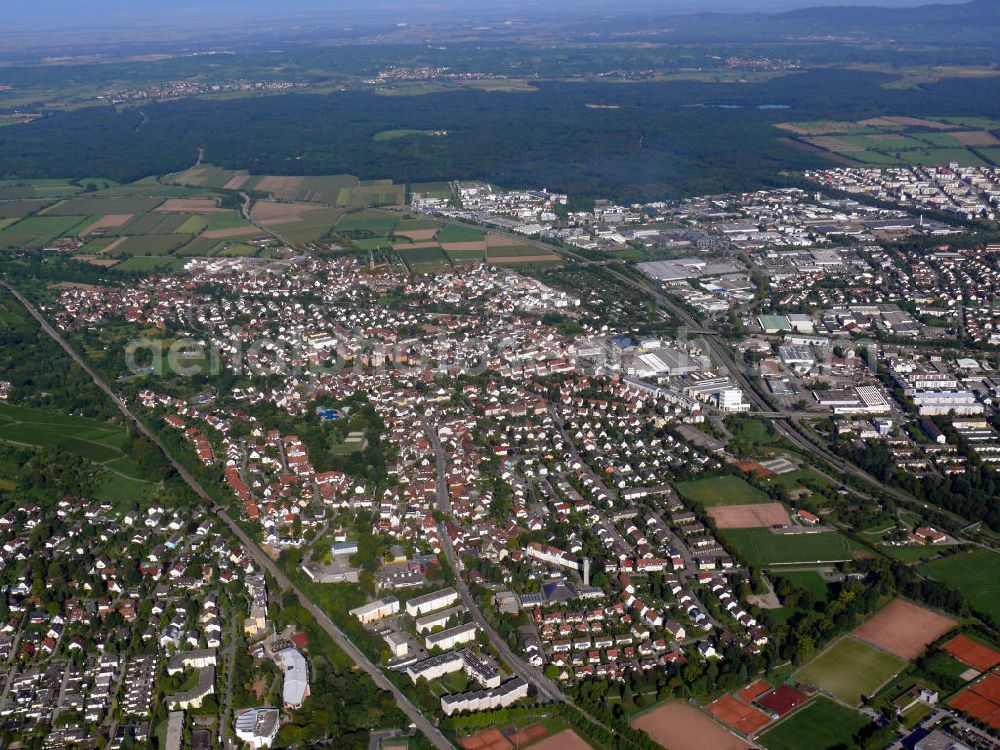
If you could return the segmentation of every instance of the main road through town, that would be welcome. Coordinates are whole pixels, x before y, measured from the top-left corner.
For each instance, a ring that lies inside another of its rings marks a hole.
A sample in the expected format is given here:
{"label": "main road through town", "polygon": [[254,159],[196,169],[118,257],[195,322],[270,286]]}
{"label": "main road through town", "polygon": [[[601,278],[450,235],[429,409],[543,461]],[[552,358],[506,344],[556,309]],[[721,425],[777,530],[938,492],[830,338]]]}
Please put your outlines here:
{"label": "main road through town", "polygon": [[25,308],[37,321],[45,333],[58,343],[68,356],[86,372],[97,386],[110,398],[125,417],[136,425],[137,429],[159,448],[175,470],[196,494],[208,504],[218,517],[243,544],[257,565],[269,573],[282,591],[292,591],[304,609],[312,615],[320,626],[351,659],[356,665],[370,676],[378,687],[391,692],[400,708],[417,728],[440,750],[454,750],[454,746],[437,727],[414,706],[401,690],[388,680],[384,675],[328,616],[304,594],[259,547],[229,515],[224,509],[216,504],[201,485],[173,455],[159,437],[131,412],[126,402],[114,392],[22,293],[7,283],[0,282]]}
{"label": "main road through town", "polygon": [[[492,646],[506,662],[512,671],[533,686],[540,698],[572,705],[581,717],[599,726],[611,734],[619,734],[616,730],[603,723],[574,702],[572,698],[564,694],[557,684],[522,659],[496,631],[484,617],[462,576],[461,565],[453,545],[446,522],[437,523],[442,552],[454,574],[457,590],[463,602],[479,626],[487,635]],[[430,442],[436,458],[436,489],[438,511],[450,517],[451,507],[447,485],[446,472],[447,463],[445,453],[434,425],[428,418],[422,416],[421,424]]]}
{"label": "main road through town", "polygon": [[[556,684],[517,655],[486,619],[471,593],[462,576],[461,565],[455,550],[446,523],[442,521],[437,524],[442,551],[454,574],[456,588],[464,604],[480,627],[487,635],[492,646],[508,664],[512,671],[534,687],[539,696],[550,701],[566,702],[566,698]],[[434,425],[428,419],[422,418],[421,423],[435,453],[437,472],[437,502],[439,511],[450,516],[451,509],[446,477],[446,456]]]}

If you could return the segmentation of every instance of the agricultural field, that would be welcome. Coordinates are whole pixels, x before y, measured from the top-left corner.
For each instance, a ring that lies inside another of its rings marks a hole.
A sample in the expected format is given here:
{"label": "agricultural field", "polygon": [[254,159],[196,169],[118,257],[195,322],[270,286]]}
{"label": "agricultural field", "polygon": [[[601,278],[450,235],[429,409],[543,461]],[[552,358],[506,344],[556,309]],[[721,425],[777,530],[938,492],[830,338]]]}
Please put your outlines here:
{"label": "agricultural field", "polygon": [[982,157],[988,160],[995,165],[1000,165],[1000,148],[980,148],[976,150]]}
{"label": "agricultural field", "polygon": [[350,191],[358,188],[359,182],[353,175],[329,175],[325,176],[302,176],[294,177],[266,176],[257,178],[252,190],[269,193],[280,199],[316,203],[337,204],[342,191]]}
{"label": "agricultural field", "polygon": [[401,247],[396,248],[398,254],[404,260],[414,273],[424,273],[445,270],[450,267],[448,258],[439,246],[431,246],[412,249]]}
{"label": "agricultural field", "polygon": [[945,117],[934,119],[925,119],[899,116],[874,118],[858,122],[837,122],[833,121],[782,123],[775,126],[792,134],[793,139],[862,164],[876,166],[907,164],[945,166],[953,162],[963,166],[983,166],[991,163],[1000,164],[993,149],[1000,146],[1000,122],[986,118]]}
{"label": "agricultural field", "polygon": [[118,184],[113,181],[103,178],[82,178],[77,180],[59,179],[48,179],[26,180],[12,179],[0,180],[0,201],[12,198],[60,198],[75,195],[90,190],[101,190],[113,187]]}
{"label": "agricultural field", "polygon": [[409,188],[411,193],[418,193],[433,198],[446,199],[452,197],[453,191],[450,183],[446,182],[430,182],[428,183],[410,183]]}
{"label": "agricultural field", "polygon": [[338,222],[345,213],[342,209],[320,208],[302,214],[298,221],[277,226],[265,223],[265,225],[282,237],[292,242],[314,242],[329,236],[334,230]]}
{"label": "agricultural field", "polygon": [[128,236],[120,243],[115,245],[113,249],[106,248],[103,253],[111,257],[122,257],[126,255],[139,256],[168,256],[193,239],[192,235],[176,234],[147,234],[149,235]]}
{"label": "agricultural field", "polygon": [[245,171],[229,170],[209,165],[199,165],[188,170],[168,176],[165,180],[172,184],[226,190],[253,191],[257,193],[270,195],[279,200],[305,202],[347,207],[363,207],[385,205],[401,205],[405,203],[406,185],[398,185],[389,180],[361,181],[351,175],[286,176],[276,175],[252,175]]}
{"label": "agricultural field", "polygon": [[452,249],[448,248],[445,252],[450,260],[456,264],[473,264],[485,261],[485,252],[477,249]]}
{"label": "agricultural field", "polygon": [[396,216],[390,213],[377,211],[358,211],[345,214],[338,222],[336,226],[338,233],[362,233],[372,236],[387,236],[392,233],[399,220]]}
{"label": "agricultural field", "polygon": [[166,177],[165,181],[173,184],[220,189],[229,189],[236,190],[245,188],[245,183],[251,179],[249,173],[244,171],[229,170],[206,164],[202,164],[185,171]]}
{"label": "agricultural field", "polygon": [[147,213],[163,201],[156,198],[126,197],[106,197],[89,196],[69,198],[56,203],[42,211],[42,215],[86,215],[95,214],[102,215],[106,214],[119,215],[128,214],[133,216]]}
{"label": "agricultural field", "polygon": [[401,206],[405,204],[406,192],[406,186],[394,184],[390,181],[377,181],[373,184],[363,183],[354,188],[343,188],[338,192],[336,204],[341,206],[354,207]]}
{"label": "agricultural field", "polygon": [[131,272],[150,273],[167,269],[179,269],[179,264],[184,261],[168,256],[135,256],[119,263],[114,266],[117,270]]}
{"label": "agricultural field", "polygon": [[435,239],[438,232],[441,228],[441,223],[428,219],[411,219],[407,218],[399,221],[395,228],[394,233],[397,236],[406,237],[415,241],[422,241]]}
{"label": "agricultural field", "polygon": [[205,197],[207,190],[177,185],[160,183],[155,177],[146,177],[135,182],[113,186],[100,191],[99,195],[103,197],[153,197],[165,199],[176,199],[183,200],[201,198]]}
{"label": "agricultural field", "polygon": [[95,462],[105,464],[119,462],[112,468],[139,478],[137,471],[126,458],[125,450],[129,440],[127,432],[119,426],[90,419],[30,408],[0,403],[0,442],[39,447],[52,447],[85,457]]}
{"label": "agricultural field", "polygon": [[29,199],[14,199],[10,200],[0,200],[0,219],[19,219],[37,212],[51,204],[52,201]]}
{"label": "agricultural field", "polygon": [[869,722],[860,714],[836,703],[828,698],[820,696],[795,713],[765,732],[757,741],[768,750],[812,750],[837,746],[854,747],[853,736]]}
{"label": "agricultural field", "polygon": [[511,264],[538,263],[561,263],[561,257],[554,252],[527,245],[518,245],[496,246],[489,244],[487,252],[487,259],[489,263],[498,265]]}
{"label": "agricultural field", "polygon": [[[125,186],[99,180],[84,194],[63,195],[46,200],[30,197],[29,185],[9,185],[10,200],[0,199],[0,247],[39,247],[55,242],[86,263],[132,271],[178,268],[182,265],[164,259],[224,256],[261,256],[271,251],[255,240],[263,234],[257,225],[266,227],[282,242],[299,244],[341,237],[362,250],[398,249],[414,272],[442,271],[463,263],[558,263],[557,255],[518,243],[517,239],[462,226],[449,226],[421,217],[408,218],[368,206],[404,203],[406,187],[387,180],[360,181],[348,175],[304,177],[259,176],[203,165],[158,181],[150,177]],[[257,200],[252,207],[252,224],[233,207],[232,195],[220,191],[237,189],[268,193],[275,198]],[[451,191],[448,183],[433,183],[428,186],[439,191]]]}
{"label": "agricultural field", "polygon": [[9,248],[25,246],[40,247],[60,237],[81,229],[91,220],[86,216],[45,216],[35,215],[26,217],[0,230],[0,248]]}
{"label": "agricultural field", "polygon": [[1000,554],[986,550],[974,550],[927,563],[920,567],[920,572],[927,577],[945,584],[962,593],[973,607],[1000,621]]}
{"label": "agricultural field", "polygon": [[688,482],[679,483],[676,488],[685,498],[702,506],[709,507],[720,505],[756,504],[770,502],[770,498],[740,477],[728,476],[711,477]]}
{"label": "agricultural field", "polygon": [[908,664],[905,660],[877,649],[849,636],[843,636],[810,663],[793,674],[797,681],[825,690],[840,700],[850,705],[860,705],[863,696],[874,695],[885,684],[899,673]]}
{"label": "agricultural field", "polygon": [[441,228],[437,233],[435,238],[440,244],[453,243],[476,242],[482,242],[486,240],[486,233],[473,227],[468,227],[453,225],[448,225]]}
{"label": "agricultural field", "polygon": [[[221,205],[220,196],[209,191],[160,184],[154,180],[145,180],[129,185],[119,185],[103,180],[94,180],[95,187],[109,186],[56,200],[20,198],[0,201],[0,247],[39,247],[54,243],[74,253],[82,261],[106,267],[116,266],[123,270],[141,271],[176,267],[173,258],[216,255],[257,255],[265,251],[245,241],[261,234],[260,230],[242,218],[237,210]],[[313,225],[307,223],[298,228],[307,239],[312,237]],[[333,224],[327,215],[320,234],[325,234]],[[23,193],[25,186],[13,186]]]}
{"label": "agricultural field", "polygon": [[808,565],[818,565],[851,560],[860,548],[847,537],[836,531],[790,534],[773,533],[769,528],[732,528],[719,531],[719,536],[725,545],[751,566]]}

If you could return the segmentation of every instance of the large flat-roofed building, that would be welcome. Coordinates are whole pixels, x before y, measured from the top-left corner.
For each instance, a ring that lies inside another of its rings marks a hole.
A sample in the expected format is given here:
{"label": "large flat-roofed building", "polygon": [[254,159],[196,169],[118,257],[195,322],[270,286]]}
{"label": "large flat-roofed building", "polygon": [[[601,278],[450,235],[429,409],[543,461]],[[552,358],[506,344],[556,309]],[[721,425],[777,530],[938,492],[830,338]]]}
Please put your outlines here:
{"label": "large flat-roofed building", "polygon": [[699,363],[685,352],[674,348],[660,347],[626,357],[622,364],[626,374],[640,377],[661,376],[679,376],[698,371],[700,367]]}
{"label": "large flat-roofed building", "polygon": [[499,686],[503,680],[497,668],[486,659],[475,654],[470,649],[462,649],[430,657],[410,665],[406,669],[406,673],[415,685],[421,678],[430,681],[451,673],[464,670],[468,676],[486,688],[493,688]]}
{"label": "large flat-roofed building", "polygon": [[425,639],[425,647],[429,650],[433,648],[449,649],[475,640],[478,629],[478,625],[474,622],[460,625],[441,631],[434,633],[428,634]]}
{"label": "large flat-roofed building", "polygon": [[787,317],[782,315],[762,315],[758,317],[758,322],[764,332],[770,334],[791,331],[792,326]]}
{"label": "large flat-roofed building", "polygon": [[831,389],[820,391],[813,391],[813,395],[818,404],[832,409],[834,414],[857,414],[863,411],[863,404],[859,396],[854,390],[840,389]]}
{"label": "large flat-roofed building", "polygon": [[456,603],[459,597],[457,591],[451,587],[443,589],[410,599],[406,604],[406,610],[409,615],[413,617],[417,617],[442,608],[449,607]]}
{"label": "large flat-roofed building", "polygon": [[284,674],[283,691],[283,701],[285,706],[289,708],[299,708],[309,694],[308,667],[304,656],[294,647],[281,650],[278,654],[281,661]]}
{"label": "large flat-roofed building", "polygon": [[865,413],[872,414],[886,414],[891,412],[891,406],[879,388],[873,385],[865,385],[863,386],[858,386],[855,390],[864,407]]}
{"label": "large flat-roofed building", "polygon": [[363,624],[368,624],[385,618],[398,613],[400,610],[399,600],[394,596],[390,596],[361,606],[348,611],[350,615],[355,617]]}
{"label": "large flat-roofed building", "polygon": [[442,696],[441,701],[442,710],[449,716],[457,712],[470,711],[483,711],[506,707],[528,696],[530,686],[522,677],[512,677],[497,687]]}
{"label": "large flat-roofed building", "polygon": [[433,631],[436,627],[445,627],[450,619],[464,613],[466,609],[463,604],[447,609],[431,613],[421,617],[416,618],[414,622],[417,634],[421,634]]}
{"label": "large flat-roofed building", "polygon": [[922,391],[914,393],[911,397],[918,409],[918,413],[922,416],[939,416],[953,413],[957,415],[969,415],[980,414],[984,412],[984,406],[976,400],[975,394],[970,391]]}
{"label": "large flat-roofed building", "polygon": [[666,282],[694,278],[702,276],[717,276],[739,272],[744,270],[732,260],[724,259],[687,258],[644,262],[636,265],[641,272],[652,278]]}
{"label": "large flat-roofed building", "polygon": [[234,727],[237,738],[246,743],[254,750],[259,750],[270,747],[278,732],[280,723],[280,713],[278,709],[270,708],[248,708],[236,712],[235,716]]}
{"label": "large flat-roofed building", "polygon": [[460,671],[464,668],[464,662],[460,652],[449,652],[436,656],[430,657],[407,667],[406,672],[415,685],[421,679],[431,681],[445,675]]}

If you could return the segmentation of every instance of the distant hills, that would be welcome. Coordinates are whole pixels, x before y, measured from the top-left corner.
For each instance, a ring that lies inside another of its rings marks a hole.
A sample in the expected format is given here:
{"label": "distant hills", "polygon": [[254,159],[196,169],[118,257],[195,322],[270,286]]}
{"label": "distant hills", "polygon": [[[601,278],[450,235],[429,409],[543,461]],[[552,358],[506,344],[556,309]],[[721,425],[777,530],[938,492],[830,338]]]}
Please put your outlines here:
{"label": "distant hills", "polygon": [[701,13],[663,16],[657,24],[670,24],[677,39],[687,41],[773,41],[781,39],[841,39],[847,41],[886,41],[937,44],[945,43],[997,45],[1000,31],[1000,2],[996,0],[973,0],[967,3],[924,5],[910,8],[857,6],[844,5],[804,8],[776,13]]}

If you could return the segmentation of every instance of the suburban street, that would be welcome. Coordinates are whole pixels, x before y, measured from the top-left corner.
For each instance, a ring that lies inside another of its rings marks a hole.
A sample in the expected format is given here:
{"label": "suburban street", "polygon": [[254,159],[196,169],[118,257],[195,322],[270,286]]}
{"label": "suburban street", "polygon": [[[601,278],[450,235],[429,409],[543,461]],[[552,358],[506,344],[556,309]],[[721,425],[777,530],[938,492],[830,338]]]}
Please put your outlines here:
{"label": "suburban street", "polygon": [[[468,588],[461,574],[461,568],[445,523],[441,521],[438,526],[442,550],[455,576],[456,588],[464,604],[480,627],[487,635],[491,644],[510,667],[513,672],[531,684],[543,699],[566,702],[566,698],[556,684],[521,659],[499,635],[486,619]],[[437,466],[437,493],[438,509],[444,513],[450,513],[450,505],[445,471],[446,467],[446,457],[436,431],[432,423],[425,419],[423,425],[435,453]]]}

